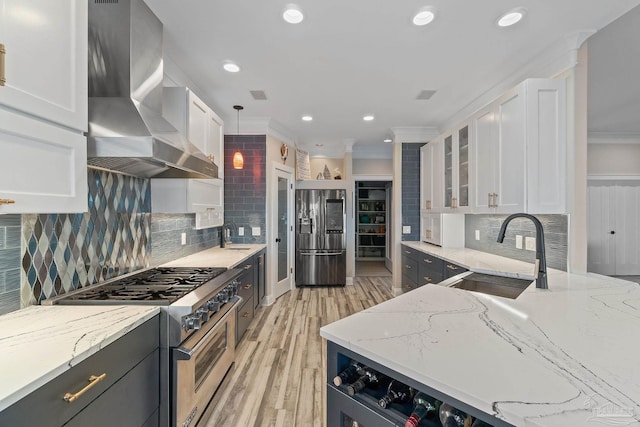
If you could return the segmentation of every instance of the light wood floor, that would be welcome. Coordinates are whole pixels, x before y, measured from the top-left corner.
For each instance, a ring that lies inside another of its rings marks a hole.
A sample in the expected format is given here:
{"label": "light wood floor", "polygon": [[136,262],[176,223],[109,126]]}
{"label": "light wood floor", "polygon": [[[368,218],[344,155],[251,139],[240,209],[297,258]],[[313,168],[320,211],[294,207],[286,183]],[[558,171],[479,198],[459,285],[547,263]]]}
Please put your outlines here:
{"label": "light wood floor", "polygon": [[236,362],[220,387],[213,400],[214,409],[206,427],[239,426],[323,426],[325,415],[325,344],[319,334],[320,327],[387,300],[391,298],[391,277],[354,277],[354,285],[341,288],[297,288],[279,298],[272,306],[258,308],[256,317],[236,350]]}

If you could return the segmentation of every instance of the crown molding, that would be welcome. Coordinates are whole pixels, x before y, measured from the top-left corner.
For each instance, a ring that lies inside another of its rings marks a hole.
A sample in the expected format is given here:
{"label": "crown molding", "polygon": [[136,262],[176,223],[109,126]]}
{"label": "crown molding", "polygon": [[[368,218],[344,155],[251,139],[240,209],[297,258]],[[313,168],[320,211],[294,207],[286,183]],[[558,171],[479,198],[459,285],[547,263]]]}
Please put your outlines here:
{"label": "crown molding", "polygon": [[588,144],[640,144],[640,132],[617,132],[595,131],[589,131],[587,141]]}
{"label": "crown molding", "polygon": [[[268,135],[274,137],[282,142],[292,146],[296,146],[296,139],[292,136],[292,132],[282,124],[269,117],[240,117],[239,133],[242,135]],[[233,121],[226,129],[233,130],[238,129],[238,125],[237,121]]]}

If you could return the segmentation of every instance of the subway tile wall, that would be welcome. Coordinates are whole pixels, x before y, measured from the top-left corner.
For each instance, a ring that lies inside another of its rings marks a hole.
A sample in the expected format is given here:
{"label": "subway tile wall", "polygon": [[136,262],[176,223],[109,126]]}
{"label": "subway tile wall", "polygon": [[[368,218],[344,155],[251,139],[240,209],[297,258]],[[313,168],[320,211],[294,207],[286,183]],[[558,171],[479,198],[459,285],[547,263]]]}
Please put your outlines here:
{"label": "subway tile wall", "polygon": [[[198,230],[195,229],[195,214],[153,214],[151,225],[151,259],[152,265],[157,266],[194,253],[216,246],[220,245],[220,227],[216,227]],[[186,245],[181,245],[181,237],[182,233],[186,233]]]}
{"label": "subway tile wall", "polygon": [[[224,155],[225,185],[224,198],[225,222],[232,222],[238,227],[244,227],[244,236],[238,236],[236,230],[232,231],[232,243],[266,243],[266,135],[225,135],[224,142]],[[240,170],[233,169],[232,162],[233,153],[239,149],[244,157],[244,168]],[[251,227],[260,227],[260,236],[251,236]]]}
{"label": "subway tile wall", "polygon": [[81,214],[22,214],[22,241],[21,306],[36,304],[45,299],[89,285],[148,266],[151,252],[150,234],[151,226],[149,180],[89,169],[88,174],[88,212]]}
{"label": "subway tile wall", "polygon": [[21,215],[0,215],[0,314],[4,314],[16,310],[20,308],[20,275],[21,239],[20,235],[21,229]]}
{"label": "subway tile wall", "polygon": [[411,226],[411,234],[402,234],[402,241],[418,241],[420,237],[420,148],[425,144],[402,143],[402,226]]}
{"label": "subway tile wall", "polygon": [[[535,251],[530,251],[523,249],[515,249],[515,235],[523,235],[523,246],[526,237],[535,237],[535,227],[531,221],[527,219],[517,218],[511,221],[508,226],[503,244],[497,243],[497,237],[502,223],[508,215],[492,215],[466,214],[465,219],[465,247],[531,263],[535,262]],[[567,271],[568,238],[568,217],[564,215],[534,215],[542,222],[544,232],[547,267]],[[480,240],[475,240],[475,230],[479,230]]]}

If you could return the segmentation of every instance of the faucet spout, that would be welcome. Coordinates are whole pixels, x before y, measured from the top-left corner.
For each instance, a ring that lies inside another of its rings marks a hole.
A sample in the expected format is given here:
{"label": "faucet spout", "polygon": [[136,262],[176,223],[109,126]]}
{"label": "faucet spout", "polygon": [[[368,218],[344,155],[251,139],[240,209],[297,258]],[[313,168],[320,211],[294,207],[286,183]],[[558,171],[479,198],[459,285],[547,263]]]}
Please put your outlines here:
{"label": "faucet spout", "polygon": [[547,276],[546,260],[544,238],[544,231],[541,222],[535,217],[529,214],[523,213],[517,213],[509,216],[502,223],[497,240],[498,243],[503,243],[508,224],[515,218],[527,218],[534,223],[536,230],[536,265],[535,270],[536,288],[544,289],[548,289]]}

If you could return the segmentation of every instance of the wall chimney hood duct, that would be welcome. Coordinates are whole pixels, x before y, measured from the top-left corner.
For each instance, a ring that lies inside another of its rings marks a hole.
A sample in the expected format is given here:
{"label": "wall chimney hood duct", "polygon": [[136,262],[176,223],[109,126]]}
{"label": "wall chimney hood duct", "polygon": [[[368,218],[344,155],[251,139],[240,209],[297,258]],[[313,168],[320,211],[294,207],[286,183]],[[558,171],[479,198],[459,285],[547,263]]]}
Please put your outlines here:
{"label": "wall chimney hood duct", "polygon": [[163,73],[162,50],[162,24],[142,0],[89,0],[89,130],[87,135],[88,166],[146,178],[218,178],[218,167],[211,161],[162,117],[162,91]]}

